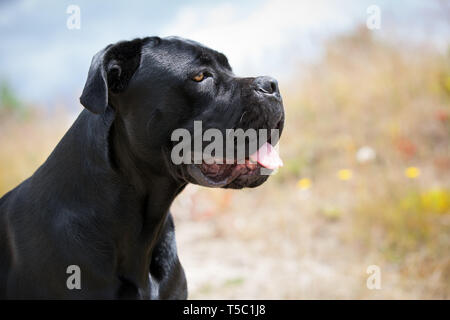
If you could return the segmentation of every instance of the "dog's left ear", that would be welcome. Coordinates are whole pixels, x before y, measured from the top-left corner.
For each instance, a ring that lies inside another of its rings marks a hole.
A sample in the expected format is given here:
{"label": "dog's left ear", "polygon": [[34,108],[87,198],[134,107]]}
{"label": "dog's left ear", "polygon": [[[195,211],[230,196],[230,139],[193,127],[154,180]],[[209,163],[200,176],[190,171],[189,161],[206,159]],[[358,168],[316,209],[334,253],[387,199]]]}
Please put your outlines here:
{"label": "dog's left ear", "polygon": [[114,45],[110,45],[99,52],[93,57],[86,82],[80,100],[81,104],[87,109],[96,114],[104,113],[108,105],[110,93],[119,93],[127,89],[129,81],[139,66],[140,62],[142,45],[146,39],[137,39],[130,41],[126,41],[120,42]]}

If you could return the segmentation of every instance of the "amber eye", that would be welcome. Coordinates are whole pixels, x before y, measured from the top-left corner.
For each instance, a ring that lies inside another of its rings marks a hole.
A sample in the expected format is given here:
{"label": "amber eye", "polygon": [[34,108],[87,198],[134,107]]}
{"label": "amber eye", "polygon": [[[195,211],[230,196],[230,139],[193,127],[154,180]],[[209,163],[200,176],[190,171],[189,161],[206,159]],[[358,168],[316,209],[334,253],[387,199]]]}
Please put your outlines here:
{"label": "amber eye", "polygon": [[202,72],[198,74],[193,77],[192,79],[197,82],[201,82],[205,77],[204,73]]}

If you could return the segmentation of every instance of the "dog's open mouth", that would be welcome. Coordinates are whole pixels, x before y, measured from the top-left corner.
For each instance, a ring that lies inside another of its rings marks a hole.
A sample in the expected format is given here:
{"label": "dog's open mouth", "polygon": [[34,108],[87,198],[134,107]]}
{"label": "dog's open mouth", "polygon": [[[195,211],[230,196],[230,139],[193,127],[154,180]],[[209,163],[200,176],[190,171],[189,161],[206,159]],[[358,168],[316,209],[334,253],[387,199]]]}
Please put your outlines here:
{"label": "dog's open mouth", "polygon": [[261,169],[264,168],[268,169],[266,176],[272,170],[277,169],[283,165],[282,161],[274,147],[268,142],[266,142],[254,153],[247,159],[240,161],[234,160],[232,164],[224,159],[217,160],[212,159],[207,162],[204,161],[200,164],[190,166],[190,174],[196,179],[198,183],[210,186],[211,187],[222,187],[230,183],[237,178],[242,177],[257,176],[261,174]]}

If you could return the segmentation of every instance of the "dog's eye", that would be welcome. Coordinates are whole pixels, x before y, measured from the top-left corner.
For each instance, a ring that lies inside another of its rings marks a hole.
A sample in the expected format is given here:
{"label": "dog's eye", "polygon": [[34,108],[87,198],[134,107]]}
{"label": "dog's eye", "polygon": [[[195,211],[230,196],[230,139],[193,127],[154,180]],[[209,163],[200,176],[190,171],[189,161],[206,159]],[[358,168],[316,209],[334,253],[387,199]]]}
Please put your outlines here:
{"label": "dog's eye", "polygon": [[202,72],[199,73],[192,78],[192,80],[197,81],[195,82],[200,82],[204,80],[205,76],[206,75]]}

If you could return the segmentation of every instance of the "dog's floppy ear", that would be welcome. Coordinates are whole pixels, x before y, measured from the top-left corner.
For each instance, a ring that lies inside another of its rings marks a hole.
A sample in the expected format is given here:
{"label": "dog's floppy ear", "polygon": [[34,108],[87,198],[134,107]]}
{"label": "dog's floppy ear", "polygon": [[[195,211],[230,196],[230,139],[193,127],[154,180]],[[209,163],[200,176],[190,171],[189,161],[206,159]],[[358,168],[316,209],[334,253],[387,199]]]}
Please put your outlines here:
{"label": "dog's floppy ear", "polygon": [[110,45],[99,52],[92,58],[91,65],[89,70],[87,79],[82,94],[80,98],[80,102],[84,107],[92,112],[97,114],[101,113],[106,109],[108,102],[108,97],[107,78],[106,71],[104,67],[104,59],[106,51],[112,46]]}
{"label": "dog's floppy ear", "polygon": [[110,92],[117,93],[125,90],[129,81],[138,67],[140,63],[142,45],[146,39],[137,39],[130,41],[126,41],[120,42],[114,45],[110,45],[99,52],[93,57],[86,82],[80,100],[81,104],[87,109],[96,114],[104,113],[108,105]]}

